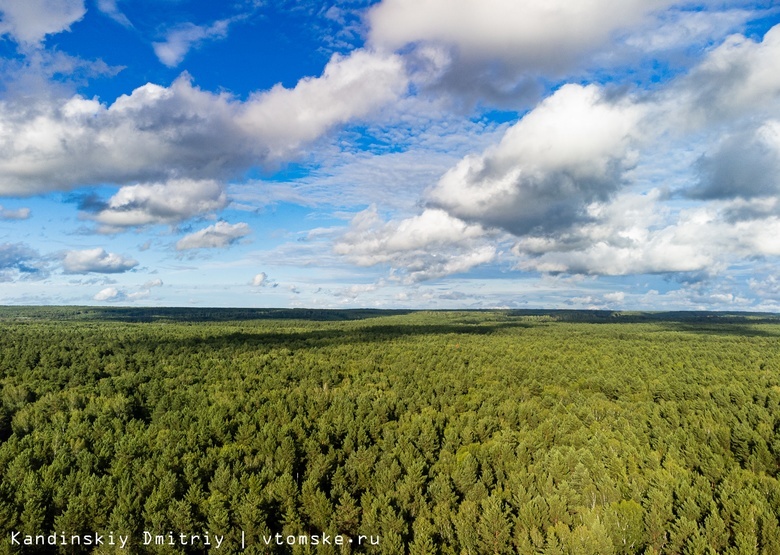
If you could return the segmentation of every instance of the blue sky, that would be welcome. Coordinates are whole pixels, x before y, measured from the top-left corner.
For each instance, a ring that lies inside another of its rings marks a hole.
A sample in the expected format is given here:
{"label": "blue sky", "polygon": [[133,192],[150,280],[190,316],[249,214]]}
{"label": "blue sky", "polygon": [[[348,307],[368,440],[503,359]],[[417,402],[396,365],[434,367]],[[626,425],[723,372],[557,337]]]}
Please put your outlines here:
{"label": "blue sky", "polygon": [[780,310],[780,71],[780,11],[773,2],[641,0],[401,0],[306,2],[279,0],[219,2],[176,0],[0,0],[0,304],[437,308],[597,308],[639,310]]}

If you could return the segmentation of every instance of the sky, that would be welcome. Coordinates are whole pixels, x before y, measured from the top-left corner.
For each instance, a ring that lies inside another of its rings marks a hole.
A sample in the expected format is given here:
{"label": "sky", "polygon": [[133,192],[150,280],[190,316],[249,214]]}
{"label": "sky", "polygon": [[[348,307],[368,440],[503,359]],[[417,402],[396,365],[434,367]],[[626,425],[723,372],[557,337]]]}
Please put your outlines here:
{"label": "sky", "polygon": [[780,311],[780,7],[773,1],[577,0],[225,0],[0,0],[0,305],[50,305],[470,309],[502,308]]}

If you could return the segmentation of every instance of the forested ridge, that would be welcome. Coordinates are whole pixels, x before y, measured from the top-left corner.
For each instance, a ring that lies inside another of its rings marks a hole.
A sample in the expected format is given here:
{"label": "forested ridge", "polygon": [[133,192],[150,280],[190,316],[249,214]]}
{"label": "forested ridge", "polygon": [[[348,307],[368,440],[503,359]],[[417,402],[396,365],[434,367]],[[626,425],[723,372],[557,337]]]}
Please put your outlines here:
{"label": "forested ridge", "polygon": [[[101,545],[93,553],[202,553],[204,545],[144,546],[142,531],[222,534],[225,541],[218,553],[547,554],[780,554],[780,320],[771,315],[655,314],[552,312],[311,312],[221,312],[213,319],[181,310],[1,309],[0,332],[0,553],[86,553],[86,546],[15,546],[9,535],[123,533],[132,538],[126,550]],[[378,538],[378,545],[268,545],[263,539],[274,535],[330,534]]]}

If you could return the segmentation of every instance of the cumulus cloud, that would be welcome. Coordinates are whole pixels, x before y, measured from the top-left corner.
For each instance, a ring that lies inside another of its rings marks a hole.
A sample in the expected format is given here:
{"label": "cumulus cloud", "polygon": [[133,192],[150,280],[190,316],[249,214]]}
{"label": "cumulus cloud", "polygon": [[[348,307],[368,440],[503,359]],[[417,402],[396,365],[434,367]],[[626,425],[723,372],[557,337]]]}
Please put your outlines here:
{"label": "cumulus cloud", "polygon": [[707,205],[683,210],[673,215],[664,215],[659,205],[657,193],[648,195],[623,194],[608,204],[590,206],[595,221],[572,228],[566,233],[544,236],[527,236],[519,238],[512,250],[519,258],[518,268],[527,271],[599,275],[663,274],[674,273],[707,276],[716,275],[732,265],[749,258],[780,256],[780,219],[777,215],[734,221],[729,219],[729,204],[717,206]]}
{"label": "cumulus cloud", "polygon": [[407,284],[467,271],[476,266],[492,261],[496,255],[496,248],[481,241],[488,234],[481,226],[468,224],[449,215],[442,210],[430,209],[417,216],[399,221],[383,222],[374,206],[354,216],[349,229],[338,240],[333,250],[359,266],[389,265]]}
{"label": "cumulus cloud", "polygon": [[486,150],[483,154],[467,156],[445,174],[427,196],[430,205],[444,210],[452,216],[488,227],[497,227],[518,235],[536,231],[548,232],[566,227],[587,217],[585,206],[595,201],[604,201],[617,192],[624,182],[623,173],[635,163],[635,153],[632,144],[638,123],[643,114],[641,106],[629,100],[608,100],[597,86],[565,85],[506,132],[499,144]]}
{"label": "cumulus cloud", "polygon": [[336,124],[343,124],[354,118],[366,116],[380,107],[400,97],[406,90],[408,83],[402,59],[394,55],[381,54],[364,50],[355,50],[348,56],[334,55],[320,78],[303,78],[293,90],[277,85],[269,91],[253,95],[246,103],[240,122],[245,130],[261,129],[273,140],[269,142],[272,157],[284,156],[289,149],[313,140],[326,129]]}
{"label": "cumulus cloud", "polygon": [[780,120],[771,120],[762,124],[757,130],[743,131],[728,135],[718,146],[715,151],[702,157],[699,162],[700,181],[698,186],[687,192],[689,197],[704,200],[766,197],[780,193]]}
{"label": "cumulus cloud", "polygon": [[229,26],[234,20],[230,19],[216,21],[208,26],[200,26],[190,23],[185,23],[169,31],[164,42],[154,42],[152,45],[155,53],[161,62],[169,67],[175,67],[184,59],[190,49],[197,47],[209,40],[221,39],[226,38]]}
{"label": "cumulus cloud", "polygon": [[396,49],[411,43],[441,43],[453,46],[466,57],[485,59],[502,59],[534,69],[559,69],[609,40],[615,31],[638,23],[654,10],[673,4],[673,0],[591,0],[574,3],[562,1],[535,0],[520,2],[509,0],[483,0],[479,2],[468,0],[384,0],[369,12],[370,39],[373,43]]}
{"label": "cumulus cloud", "polygon": [[107,301],[112,302],[117,302],[125,299],[125,295],[116,288],[114,287],[108,287],[103,289],[93,296],[93,300],[105,302]]}
{"label": "cumulus cloud", "polygon": [[668,89],[666,101],[670,113],[665,116],[677,124],[694,130],[727,122],[747,116],[776,115],[780,104],[780,73],[776,69],[776,60],[780,58],[780,25],[776,25],[765,34],[762,40],[758,42],[739,34],[731,35],[720,45],[712,50],[703,61],[678,83]]}
{"label": "cumulus cloud", "polygon": [[122,185],[163,182],[175,179],[206,180],[235,176],[256,165],[272,165],[295,157],[303,145],[315,140],[335,126],[366,116],[403,94],[408,83],[401,57],[359,50],[345,56],[334,55],[319,78],[303,78],[292,90],[277,86],[268,91],[252,95],[246,102],[239,101],[224,93],[214,94],[195,87],[186,73],[169,87],[147,84],[107,106],[97,100],[74,96],[63,101],[46,97],[33,100],[0,102],[0,194],[16,196],[28,195],[92,184],[112,183]]}
{"label": "cumulus cloud", "polygon": [[589,0],[571,3],[561,0],[481,0],[383,0],[368,11],[369,43],[390,49],[403,49],[413,59],[423,60],[421,69],[430,75],[426,87],[453,92],[476,103],[482,101],[505,106],[525,106],[538,99],[541,92],[540,81],[552,76],[559,77],[590,60],[600,51],[613,52],[615,34],[641,25],[657,11],[674,4],[676,0]]}
{"label": "cumulus cloud", "polygon": [[224,221],[220,221],[215,224],[188,235],[179,240],[176,244],[176,249],[180,251],[185,250],[207,248],[223,248],[229,246],[244,237],[250,234],[251,230],[248,224],[244,223],[230,224]]}
{"label": "cumulus cloud", "polygon": [[30,218],[31,210],[25,207],[17,209],[7,209],[0,205],[0,219],[11,220],[22,220]]}
{"label": "cumulus cloud", "polygon": [[70,251],[65,254],[63,260],[63,268],[66,273],[73,274],[98,273],[122,273],[132,269],[138,265],[137,261],[121,255],[107,252],[102,248],[96,248],[77,251]]}
{"label": "cumulus cloud", "polygon": [[215,212],[227,206],[227,198],[220,183],[214,180],[173,179],[167,182],[131,185],[122,187],[106,203],[96,202],[89,217],[111,229],[159,224],[174,224],[195,216]]}
{"label": "cumulus cloud", "polygon": [[257,274],[253,277],[252,286],[257,287],[263,287],[267,285],[268,281],[268,275],[264,272],[262,272]]}
{"label": "cumulus cloud", "polygon": [[9,35],[16,42],[26,46],[38,46],[47,35],[61,32],[69,29],[71,25],[82,18],[86,12],[83,0],[0,0],[0,12],[3,16],[0,20],[0,35]]}
{"label": "cumulus cloud", "polygon": [[701,214],[692,215],[675,226],[663,226],[663,220],[657,209],[660,192],[656,190],[647,195],[623,194],[605,203],[593,203],[588,208],[589,220],[554,234],[539,235],[529,234],[518,239],[513,249],[519,260],[518,267],[523,270],[551,273],[614,275],[699,271],[714,267],[713,249],[702,249],[696,241],[705,219]]}

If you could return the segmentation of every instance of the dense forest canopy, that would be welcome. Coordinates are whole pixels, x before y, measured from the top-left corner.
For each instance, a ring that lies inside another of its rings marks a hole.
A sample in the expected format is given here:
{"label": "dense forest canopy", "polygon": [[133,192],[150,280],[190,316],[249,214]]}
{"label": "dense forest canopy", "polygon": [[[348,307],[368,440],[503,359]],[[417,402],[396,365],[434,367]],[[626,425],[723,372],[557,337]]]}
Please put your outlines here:
{"label": "dense forest canopy", "polygon": [[[780,318],[769,314],[635,313],[556,311],[421,312],[188,309],[0,308],[0,553],[229,553],[534,554],[780,554]],[[57,546],[15,544],[40,537],[57,539]],[[166,545],[147,544],[147,534],[164,537]]]}

